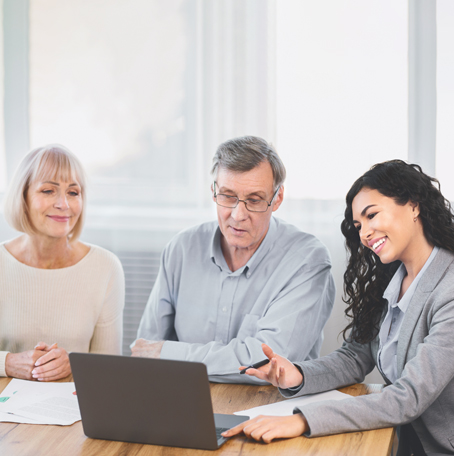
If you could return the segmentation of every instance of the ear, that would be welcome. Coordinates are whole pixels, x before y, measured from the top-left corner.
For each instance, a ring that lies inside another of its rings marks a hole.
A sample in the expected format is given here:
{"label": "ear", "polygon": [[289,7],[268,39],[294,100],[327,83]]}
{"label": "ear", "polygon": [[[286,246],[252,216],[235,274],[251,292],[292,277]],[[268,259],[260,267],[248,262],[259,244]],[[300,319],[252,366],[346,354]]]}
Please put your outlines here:
{"label": "ear", "polygon": [[413,218],[417,218],[419,216],[420,212],[420,210],[419,203],[417,203],[410,201],[409,204],[411,208],[412,212],[412,216]]}
{"label": "ear", "polygon": [[284,195],[284,187],[282,184],[277,195],[276,196],[272,206],[272,210],[273,212],[277,210],[279,208],[283,201]]}
{"label": "ear", "polygon": [[210,187],[212,195],[212,200],[215,201],[214,192],[214,183],[211,183]]}

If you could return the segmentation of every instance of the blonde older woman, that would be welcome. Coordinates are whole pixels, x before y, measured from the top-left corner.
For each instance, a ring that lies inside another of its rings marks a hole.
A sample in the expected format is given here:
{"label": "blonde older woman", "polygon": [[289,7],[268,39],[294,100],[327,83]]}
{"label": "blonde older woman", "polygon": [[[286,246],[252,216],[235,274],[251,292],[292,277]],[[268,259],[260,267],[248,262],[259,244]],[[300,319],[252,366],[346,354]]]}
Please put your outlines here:
{"label": "blonde older woman", "polygon": [[122,314],[124,303],[124,274],[118,258],[107,250],[79,241],[85,215],[86,191],[84,170],[76,157],[67,149],[59,145],[49,145],[31,151],[19,165],[5,197],[5,217],[12,227],[25,234],[0,245],[0,376],[51,381],[66,377],[70,372],[68,351],[121,354]]}

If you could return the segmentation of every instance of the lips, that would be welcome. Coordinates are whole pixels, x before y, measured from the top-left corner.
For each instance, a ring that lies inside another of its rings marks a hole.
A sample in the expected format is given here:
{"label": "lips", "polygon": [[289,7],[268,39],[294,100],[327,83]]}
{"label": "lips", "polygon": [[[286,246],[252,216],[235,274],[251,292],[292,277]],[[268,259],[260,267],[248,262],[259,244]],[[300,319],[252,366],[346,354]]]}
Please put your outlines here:
{"label": "lips", "polygon": [[387,237],[385,236],[386,237],[376,238],[368,242],[368,246],[376,253],[378,253],[383,247],[387,240]]}
{"label": "lips", "polygon": [[241,228],[236,228],[232,226],[229,226],[229,227],[234,234],[240,235],[246,233],[246,230],[240,229]]}
{"label": "lips", "polygon": [[68,216],[63,216],[49,215],[48,217],[53,220],[57,222],[64,223],[69,221],[70,217]]}

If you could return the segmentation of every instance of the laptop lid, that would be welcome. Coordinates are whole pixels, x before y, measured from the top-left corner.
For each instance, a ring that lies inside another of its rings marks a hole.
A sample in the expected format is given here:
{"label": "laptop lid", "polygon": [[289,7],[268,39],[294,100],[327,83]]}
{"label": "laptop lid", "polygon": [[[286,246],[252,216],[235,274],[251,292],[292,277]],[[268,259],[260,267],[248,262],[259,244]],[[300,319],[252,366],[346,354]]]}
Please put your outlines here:
{"label": "laptop lid", "polygon": [[[83,353],[70,353],[69,357],[81,413],[83,427],[85,435],[92,438],[202,449],[217,449],[219,445],[217,440],[208,379],[206,367],[203,363]],[[216,417],[217,425],[223,427],[231,427],[249,418],[233,415],[221,415]],[[227,419],[227,426],[221,423]]]}

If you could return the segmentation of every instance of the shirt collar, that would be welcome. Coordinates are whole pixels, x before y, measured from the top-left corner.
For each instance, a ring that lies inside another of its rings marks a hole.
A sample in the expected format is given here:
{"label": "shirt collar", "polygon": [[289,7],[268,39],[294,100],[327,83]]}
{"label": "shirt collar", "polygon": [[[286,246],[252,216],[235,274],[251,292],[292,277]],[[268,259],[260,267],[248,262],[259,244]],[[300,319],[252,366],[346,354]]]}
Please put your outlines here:
{"label": "shirt collar", "polygon": [[[277,232],[277,223],[273,215],[270,220],[268,231],[260,245],[246,264],[241,268],[230,274],[239,275],[245,272],[246,277],[249,278],[265,256],[269,251],[274,243]],[[229,269],[221,249],[221,232],[219,226],[217,226],[212,239],[210,256],[213,263],[217,265],[220,269],[229,271]]]}
{"label": "shirt collar", "polygon": [[405,313],[421,278],[433,260],[439,250],[439,248],[435,246],[426,262],[409,287],[400,301],[397,303],[402,282],[407,273],[406,269],[403,263],[401,264],[391,280],[383,295],[383,296],[388,302],[390,307],[399,307],[400,310]]}

